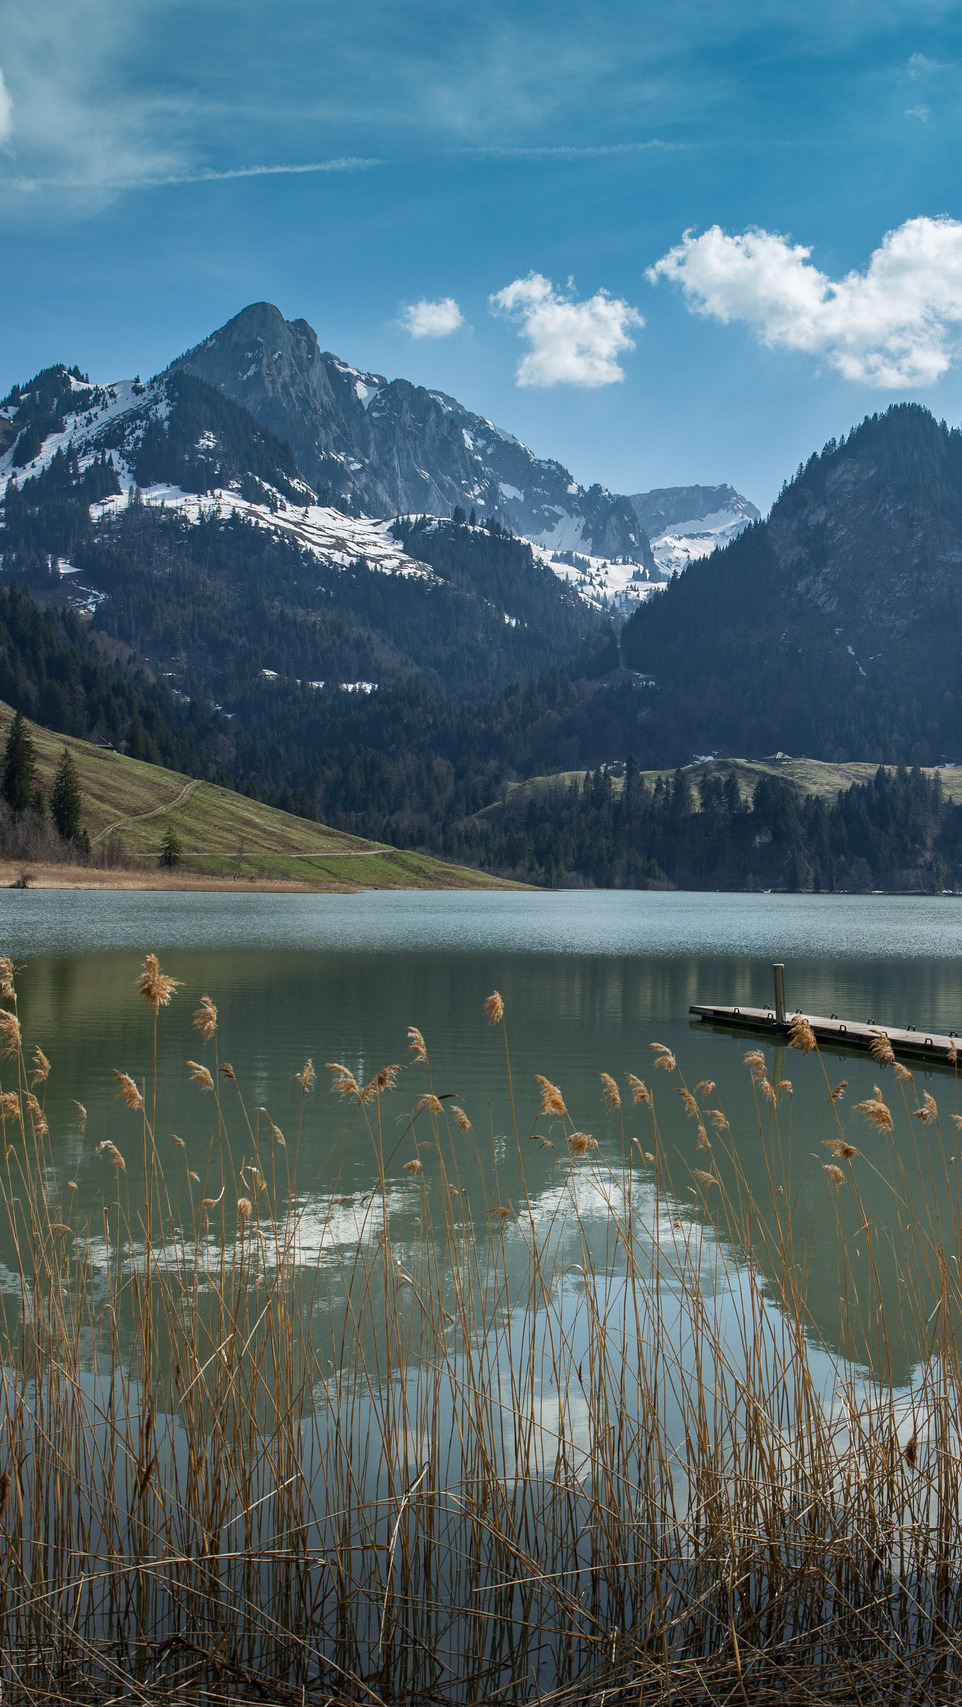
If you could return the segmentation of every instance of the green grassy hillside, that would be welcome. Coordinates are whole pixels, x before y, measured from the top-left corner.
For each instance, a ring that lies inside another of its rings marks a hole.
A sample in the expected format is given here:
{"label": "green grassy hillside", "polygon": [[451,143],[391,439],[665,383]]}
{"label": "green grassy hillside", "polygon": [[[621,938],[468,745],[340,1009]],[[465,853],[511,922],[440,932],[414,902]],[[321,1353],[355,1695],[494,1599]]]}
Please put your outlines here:
{"label": "green grassy hillside", "polygon": [[[134,862],[156,865],[167,830],[174,830],[182,849],[182,868],[207,875],[367,887],[416,888],[492,888],[514,887],[482,873],[354,837],[270,807],[238,793],[29,724],[36,754],[38,779],[48,797],[58,761],[66,744],[76,765],[84,803],[82,821],[90,837],[93,860],[97,863],[108,849],[121,847]],[[9,707],[0,703],[0,742],[5,742],[13,714]]]}
{"label": "green grassy hillside", "polygon": [[[747,761],[740,759],[712,759],[685,767],[688,775],[695,782],[704,777],[715,776],[725,779],[732,771],[736,775],[742,796],[750,799],[759,776],[774,776],[796,788],[799,794],[831,799],[855,783],[865,783],[875,776],[879,765],[870,762],[830,763],[801,757],[784,760]],[[519,797],[577,779],[581,783],[587,773],[583,770],[573,770],[549,776],[532,777],[519,784],[508,784],[511,794],[520,793]],[[962,766],[938,770],[946,799],[962,803]],[[674,774],[670,768],[641,772],[649,787],[659,778],[665,779]],[[620,793],[624,779],[614,776],[613,781],[615,794]],[[484,809],[486,813],[497,814],[500,805]],[[937,774],[931,769],[923,767],[926,776]]]}

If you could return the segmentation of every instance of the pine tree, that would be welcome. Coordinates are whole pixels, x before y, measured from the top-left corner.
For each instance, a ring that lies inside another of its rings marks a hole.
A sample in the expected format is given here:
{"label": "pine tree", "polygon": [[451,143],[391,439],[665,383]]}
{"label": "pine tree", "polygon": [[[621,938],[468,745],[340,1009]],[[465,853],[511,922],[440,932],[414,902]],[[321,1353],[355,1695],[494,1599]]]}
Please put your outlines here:
{"label": "pine tree", "polygon": [[52,818],[62,840],[69,842],[75,840],[79,835],[82,798],[76,767],[69,749],[65,746],[55,774],[50,803]]}
{"label": "pine tree", "polygon": [[159,858],[159,865],[165,869],[173,869],[181,863],[182,846],[172,826],[167,826]]}
{"label": "pine tree", "polygon": [[5,747],[2,777],[0,781],[0,794],[14,812],[22,813],[30,806],[35,780],[35,760],[33,743],[27,724],[21,712],[17,711],[14,716]]}

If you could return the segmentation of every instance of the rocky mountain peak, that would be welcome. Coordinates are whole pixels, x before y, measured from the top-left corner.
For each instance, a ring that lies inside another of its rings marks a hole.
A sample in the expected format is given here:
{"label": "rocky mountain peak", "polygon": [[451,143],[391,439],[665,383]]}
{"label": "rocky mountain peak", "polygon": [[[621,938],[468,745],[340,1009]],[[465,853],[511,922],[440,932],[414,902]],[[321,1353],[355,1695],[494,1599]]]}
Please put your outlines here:
{"label": "rocky mountain peak", "polygon": [[459,506],[483,519],[496,517],[514,531],[552,550],[579,550],[593,556],[622,557],[655,569],[647,537],[629,500],[596,486],[586,490],[557,462],[537,458],[523,443],[443,393],[356,369],[332,353],[321,350],[314,330],[304,319],[288,323],[273,305],[261,302],[247,308],[172,365],[205,380],[248,409],[260,423],[291,445],[305,479],[335,502],[373,516],[420,513],[448,516]]}

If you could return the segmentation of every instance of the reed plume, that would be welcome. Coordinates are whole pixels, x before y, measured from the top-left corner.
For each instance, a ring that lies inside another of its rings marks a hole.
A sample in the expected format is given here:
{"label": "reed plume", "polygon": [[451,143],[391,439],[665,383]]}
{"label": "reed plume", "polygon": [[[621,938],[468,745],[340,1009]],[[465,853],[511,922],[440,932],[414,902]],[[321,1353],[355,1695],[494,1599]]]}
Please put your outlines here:
{"label": "reed plume", "polygon": [[870,1054],[877,1063],[884,1066],[894,1065],[896,1058],[888,1035],[884,1031],[878,1030],[870,1046]]}
{"label": "reed plume", "polygon": [[541,1100],[537,1114],[550,1114],[560,1116],[566,1116],[567,1110],[560,1089],[545,1077],[536,1073],[535,1078],[541,1089]]}
{"label": "reed plume", "polygon": [[799,1013],[793,1017],[788,1034],[788,1042],[791,1047],[805,1053],[811,1053],[817,1049],[817,1041],[813,1030],[807,1018]]}
{"label": "reed plume", "polygon": [[2,1053],[9,1057],[16,1055],[19,1051],[21,1046],[21,1029],[19,1021],[15,1015],[4,1009],[0,1009],[0,1038],[2,1038]]}
{"label": "reed plume", "polygon": [[616,1081],[609,1073],[601,1072],[600,1077],[603,1088],[602,1098],[604,1107],[612,1112],[620,1110],[622,1106],[621,1095]]}
{"label": "reed plume", "polygon": [[325,1069],[335,1075],[331,1088],[332,1093],[342,1097],[350,1096],[361,1102],[361,1092],[354,1074],[343,1064],[328,1062]]}
{"label": "reed plume", "polygon": [[157,1012],[160,1007],[168,1005],[176,989],[180,987],[183,982],[161,972],[157,956],[149,952],[145,958],[142,968],[136,980],[138,989],[144,1000]]}
{"label": "reed plume", "polygon": [[143,1098],[139,1089],[135,1082],[129,1075],[114,1068],[113,1075],[119,1084],[118,1097],[129,1109],[138,1110],[143,1108]]}
{"label": "reed plume", "polygon": [[205,1043],[209,1043],[217,1032],[217,1010],[216,1006],[208,995],[203,995],[193,1015],[192,1024],[200,1033]]}
{"label": "reed plume", "polygon": [[314,1083],[316,1075],[311,1058],[307,1058],[300,1072],[294,1075],[296,1082],[300,1084],[301,1088],[305,1095],[310,1091]]}
{"label": "reed plume", "polygon": [[649,1046],[655,1054],[654,1068],[670,1072],[675,1070],[677,1065],[675,1056],[668,1046],[653,1041]]}
{"label": "reed plume", "polygon": [[443,1112],[443,1105],[439,1098],[432,1093],[425,1093],[416,1099],[413,1110],[415,1115],[423,1111],[427,1111],[438,1116]]}
{"label": "reed plume", "polygon": [[822,1141],[833,1155],[842,1159],[849,1159],[858,1153],[856,1148],[841,1138],[831,1138]]}
{"label": "reed plume", "polygon": [[573,1157],[580,1158],[591,1152],[597,1152],[599,1148],[598,1141],[588,1134],[580,1132],[572,1132],[568,1137],[568,1144],[570,1152]]}
{"label": "reed plume", "polygon": [[881,1098],[879,1088],[875,1087],[875,1098],[865,1100],[855,1105],[856,1109],[864,1115],[871,1125],[879,1130],[890,1131],[894,1129],[893,1119],[890,1111]]}

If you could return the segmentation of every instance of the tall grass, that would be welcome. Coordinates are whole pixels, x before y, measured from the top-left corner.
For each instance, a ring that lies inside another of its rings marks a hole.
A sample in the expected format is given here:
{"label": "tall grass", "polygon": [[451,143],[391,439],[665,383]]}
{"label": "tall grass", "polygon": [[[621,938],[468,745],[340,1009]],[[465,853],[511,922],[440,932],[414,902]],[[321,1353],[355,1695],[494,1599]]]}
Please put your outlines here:
{"label": "tall grass", "polygon": [[[319,1096],[310,1062],[299,1076],[300,1118],[287,1132],[245,1101],[243,1068],[218,1061],[217,1011],[206,997],[196,1011],[198,1132],[215,1136],[162,1141],[164,1083],[120,1075],[116,1128],[95,1146],[105,1185],[99,1218],[84,1225],[43,1109],[49,1062],[20,1035],[12,967],[0,960],[3,1071],[0,1252],[6,1265],[0,1374],[0,1679],[5,1702],[266,1699],[279,1702],[606,1702],[944,1701],[958,1697],[960,1589],[959,1195],[933,1098],[890,1062],[899,1121],[880,1091],[866,1102],[864,1155],[834,1125],[843,1091],[825,1082],[825,1130],[793,1135],[790,1086],[774,1083],[761,1051],[747,1054],[758,1113],[752,1134],[731,1132],[715,1085],[688,1087],[670,1050],[653,1045],[651,1083],[602,1076],[598,1095],[621,1122],[622,1148],[610,1155],[574,1124],[559,1087],[545,1077],[536,1131],[498,1135],[493,1175],[468,1111],[435,1092],[427,1043],[411,1028],[413,1096],[400,1091],[395,1065],[360,1084],[347,1065],[329,1070],[337,1102]],[[805,1302],[815,1235],[798,1208],[797,1150],[816,1142],[840,1305],[834,1347],[820,1343]],[[304,1134],[344,1123],[370,1147],[369,1191],[347,1199],[297,1182]],[[862,1189],[871,1168],[891,1193],[900,1285],[897,1309],[886,1303],[880,1232],[862,1210]],[[692,1123],[689,1209],[683,1210],[655,1108],[680,1093]],[[155,1031],[176,988],[149,956],[140,983]],[[525,1161],[531,1142],[555,1146],[554,1187],[529,1190]],[[767,1185],[760,1201],[738,1160],[744,1142],[763,1145]],[[895,1350],[908,1339],[919,1351],[911,1388],[894,1385]],[[500,1073],[512,1074],[501,998],[485,1010],[504,1038]],[[394,1216],[403,1203],[420,1217],[418,1238],[398,1236]],[[824,1070],[799,1029],[799,1072]],[[480,1178],[496,1179],[496,1194],[478,1204]]]}

